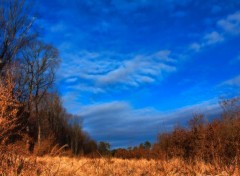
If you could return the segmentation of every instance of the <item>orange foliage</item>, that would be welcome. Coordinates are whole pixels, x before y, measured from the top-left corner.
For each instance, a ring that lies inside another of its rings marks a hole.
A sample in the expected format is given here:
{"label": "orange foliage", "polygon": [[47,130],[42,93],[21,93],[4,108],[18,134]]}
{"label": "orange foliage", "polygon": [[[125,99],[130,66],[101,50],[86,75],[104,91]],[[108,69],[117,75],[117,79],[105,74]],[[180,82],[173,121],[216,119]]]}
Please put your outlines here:
{"label": "orange foliage", "polygon": [[7,141],[13,130],[17,125],[17,117],[18,109],[20,105],[20,103],[16,100],[14,90],[15,85],[11,74],[10,72],[11,71],[7,72],[5,76],[1,78],[0,83],[0,127],[1,125],[0,132],[0,142],[3,144]]}

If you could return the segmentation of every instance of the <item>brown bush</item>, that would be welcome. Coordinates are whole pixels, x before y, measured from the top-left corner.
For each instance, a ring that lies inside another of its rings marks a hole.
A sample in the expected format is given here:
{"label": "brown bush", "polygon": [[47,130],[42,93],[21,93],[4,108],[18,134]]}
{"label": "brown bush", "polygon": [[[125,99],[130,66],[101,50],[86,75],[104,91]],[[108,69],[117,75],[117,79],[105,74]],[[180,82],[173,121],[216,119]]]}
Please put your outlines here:
{"label": "brown bush", "polygon": [[157,153],[164,153],[164,158],[172,158],[176,157],[181,158],[187,161],[201,161],[208,162],[212,164],[217,164],[223,166],[240,166],[240,124],[240,98],[235,98],[233,99],[225,100],[222,102],[223,110],[222,116],[217,118],[210,123],[205,123],[203,115],[195,115],[189,122],[189,128],[186,129],[178,127],[173,130],[173,132],[168,133],[160,134],[155,148],[160,152]]}
{"label": "brown bush", "polygon": [[17,115],[20,104],[16,99],[15,96],[14,88],[15,84],[14,84],[12,76],[10,72],[9,72],[4,76],[5,77],[0,79],[0,144],[3,145],[9,142],[10,142],[11,136],[20,132],[15,130],[18,125],[17,122]]}

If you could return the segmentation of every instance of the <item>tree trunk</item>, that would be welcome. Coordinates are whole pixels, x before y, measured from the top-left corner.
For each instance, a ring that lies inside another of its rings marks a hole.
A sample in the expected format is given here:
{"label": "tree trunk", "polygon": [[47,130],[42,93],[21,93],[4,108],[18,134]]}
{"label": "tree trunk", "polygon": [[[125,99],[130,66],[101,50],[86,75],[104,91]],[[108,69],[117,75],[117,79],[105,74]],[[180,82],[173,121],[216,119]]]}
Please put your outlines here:
{"label": "tree trunk", "polygon": [[42,147],[41,146],[41,130],[40,119],[38,119],[38,148]]}
{"label": "tree trunk", "polygon": [[[37,133],[38,137],[38,140],[37,138],[38,141],[37,140],[38,143],[38,147],[40,150],[41,144],[41,127],[39,114],[38,105],[38,103],[36,99],[35,106],[36,116],[37,120],[38,130],[38,135]],[[38,91],[37,89],[36,97],[38,97]]]}

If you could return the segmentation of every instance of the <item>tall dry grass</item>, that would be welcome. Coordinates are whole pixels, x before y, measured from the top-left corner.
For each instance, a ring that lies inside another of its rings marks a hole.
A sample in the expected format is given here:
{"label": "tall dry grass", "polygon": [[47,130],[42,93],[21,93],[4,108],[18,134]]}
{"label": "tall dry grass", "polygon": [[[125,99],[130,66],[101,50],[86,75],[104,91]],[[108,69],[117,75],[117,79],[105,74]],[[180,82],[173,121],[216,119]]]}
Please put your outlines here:
{"label": "tall dry grass", "polygon": [[179,159],[175,159],[168,161],[139,159],[141,160],[128,160],[112,158],[100,158],[96,159],[84,158],[53,157],[47,157],[43,157],[37,158],[36,162],[42,164],[42,170],[41,175],[48,175],[71,176],[156,176],[189,175],[189,176],[196,175],[220,175],[224,176],[231,175],[240,175],[239,168],[232,166],[222,168],[217,165],[212,165],[201,162],[191,163],[187,163]]}
{"label": "tall dry grass", "polygon": [[97,158],[93,159],[87,158],[54,157],[50,156],[39,157],[35,157],[31,155],[25,156],[14,153],[8,153],[0,156],[0,176],[15,176],[19,175],[24,176],[173,176],[184,175],[188,176],[197,175],[195,176],[210,175],[227,176],[231,175],[236,176],[240,175],[239,169],[233,166],[225,167],[221,167],[217,165],[213,165],[202,163],[204,162],[187,163],[179,159],[173,159],[169,161],[155,160],[148,160],[144,159],[136,160],[137,159],[128,160],[113,158]]}

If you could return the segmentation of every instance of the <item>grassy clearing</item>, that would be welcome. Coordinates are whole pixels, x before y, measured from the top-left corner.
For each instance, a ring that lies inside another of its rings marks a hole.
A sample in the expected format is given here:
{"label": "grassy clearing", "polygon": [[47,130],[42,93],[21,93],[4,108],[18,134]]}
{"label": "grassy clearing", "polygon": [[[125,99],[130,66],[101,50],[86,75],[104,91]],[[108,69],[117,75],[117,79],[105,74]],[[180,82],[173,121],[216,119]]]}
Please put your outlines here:
{"label": "grassy clearing", "polygon": [[206,164],[202,162],[191,163],[187,163],[179,159],[173,159],[169,161],[140,159],[140,160],[133,159],[131,160],[127,159],[107,158],[94,158],[96,159],[85,158],[55,157],[49,156],[39,157],[35,157],[30,155],[25,157],[18,155],[13,155],[9,154],[7,155],[2,155],[0,162],[0,176],[169,176],[188,175],[190,176],[194,175],[198,176],[207,175],[214,175],[223,176],[236,175],[234,176],[240,175],[239,167],[233,165],[226,167],[221,167],[215,164],[215,165]]}
{"label": "grassy clearing", "polygon": [[41,157],[37,158],[36,162],[41,164],[42,168],[41,171],[41,175],[76,176],[142,176],[181,175],[220,175],[224,176],[231,175],[240,175],[239,169],[237,167],[231,166],[223,168],[217,166],[206,164],[200,162],[188,164],[178,159],[176,159],[169,161],[145,160],[146,159],[136,160],[127,160],[112,158],[101,158],[97,159],[81,158],[82,159],[63,157]]}

